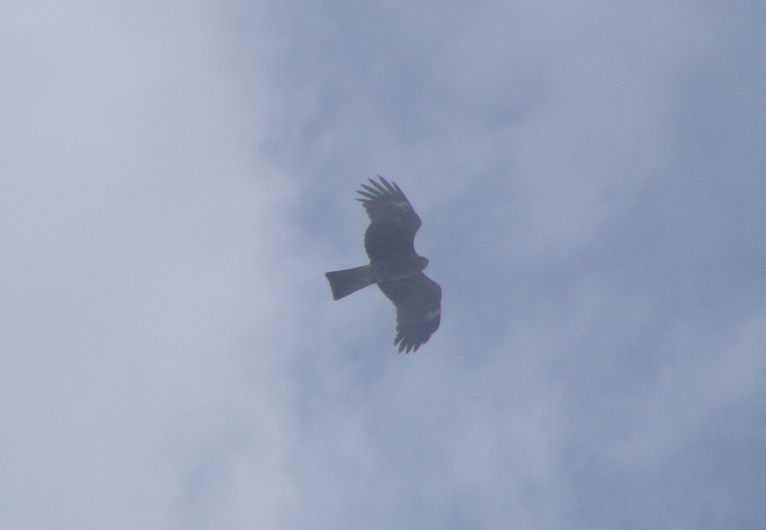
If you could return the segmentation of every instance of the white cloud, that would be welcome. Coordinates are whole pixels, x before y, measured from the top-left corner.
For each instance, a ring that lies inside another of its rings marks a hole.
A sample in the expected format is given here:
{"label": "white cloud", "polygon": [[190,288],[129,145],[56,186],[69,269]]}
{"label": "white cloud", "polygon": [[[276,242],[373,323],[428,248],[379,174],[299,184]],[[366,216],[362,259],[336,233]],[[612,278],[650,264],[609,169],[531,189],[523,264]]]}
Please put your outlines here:
{"label": "white cloud", "polygon": [[[756,142],[765,125],[755,103],[763,92],[763,66],[746,58],[762,45],[757,9],[676,4],[635,9],[614,4],[301,4],[60,4],[42,2],[4,7],[0,25],[0,59],[6,72],[0,98],[0,232],[4,245],[1,273],[0,444],[0,524],[10,528],[424,528],[566,528],[763,526],[756,449],[762,438],[763,372],[763,156]],[[362,262],[365,215],[352,198],[359,182],[378,173],[398,181],[425,220],[416,247],[431,259],[430,274],[445,287],[443,328],[415,355],[394,354],[394,308],[374,289],[334,304],[321,273]]]}

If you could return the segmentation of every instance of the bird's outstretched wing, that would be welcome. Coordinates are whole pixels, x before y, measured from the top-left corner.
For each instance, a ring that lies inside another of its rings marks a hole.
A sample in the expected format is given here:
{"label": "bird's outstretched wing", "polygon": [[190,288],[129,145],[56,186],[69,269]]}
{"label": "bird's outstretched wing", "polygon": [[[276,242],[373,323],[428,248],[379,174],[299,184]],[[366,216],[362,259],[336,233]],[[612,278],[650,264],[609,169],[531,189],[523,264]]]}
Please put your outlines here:
{"label": "bird's outstretched wing", "polygon": [[406,197],[398,186],[387,181],[379,176],[380,182],[369,179],[370,185],[362,184],[363,190],[357,192],[363,197],[356,200],[361,201],[371,221],[365,233],[365,249],[370,259],[373,260],[405,254],[415,254],[414,245],[414,237],[421,225],[421,221]]}
{"label": "bird's outstretched wing", "polygon": [[439,327],[441,312],[441,286],[421,272],[413,276],[394,281],[378,282],[379,289],[396,305],[397,317],[397,334],[394,344],[399,346],[399,353],[406,349],[406,352],[415,351],[423,344],[428,341],[430,337]]}

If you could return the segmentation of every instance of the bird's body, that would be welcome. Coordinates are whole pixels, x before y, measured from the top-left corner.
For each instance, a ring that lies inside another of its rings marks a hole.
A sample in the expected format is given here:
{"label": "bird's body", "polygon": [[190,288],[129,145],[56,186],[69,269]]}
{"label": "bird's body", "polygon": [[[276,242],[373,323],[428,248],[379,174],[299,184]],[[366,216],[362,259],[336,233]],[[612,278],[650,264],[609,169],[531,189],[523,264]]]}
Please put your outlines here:
{"label": "bird's body", "polygon": [[414,237],[422,222],[399,187],[379,176],[381,183],[369,179],[372,186],[361,184],[365,191],[358,191],[364,197],[359,199],[363,204],[371,221],[365,233],[365,248],[370,260],[370,265],[326,273],[335,301],[372,284],[377,284],[381,290],[394,304],[397,310],[397,335],[394,343],[399,345],[399,351],[416,351],[439,328],[441,308],[441,287],[422,272],[428,265],[428,259],[417,254],[414,249]]}

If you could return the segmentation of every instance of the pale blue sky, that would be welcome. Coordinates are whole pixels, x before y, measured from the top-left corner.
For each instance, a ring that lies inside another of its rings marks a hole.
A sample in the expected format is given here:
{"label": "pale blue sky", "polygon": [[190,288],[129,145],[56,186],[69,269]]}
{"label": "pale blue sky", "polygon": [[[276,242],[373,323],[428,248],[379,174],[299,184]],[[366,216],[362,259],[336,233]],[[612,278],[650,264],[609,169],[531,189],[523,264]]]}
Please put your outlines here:
{"label": "pale blue sky", "polygon": [[[766,213],[766,60],[766,8],[757,2],[499,2],[155,2],[17,2],[0,8],[0,235],[4,248],[0,279],[0,528],[229,529],[760,529],[766,527]],[[432,261],[427,273],[444,287],[441,329],[415,355],[396,354],[394,307],[374,288],[333,303],[323,272],[363,264],[364,211],[354,197],[360,183],[379,174],[399,184],[424,220],[415,247]]]}

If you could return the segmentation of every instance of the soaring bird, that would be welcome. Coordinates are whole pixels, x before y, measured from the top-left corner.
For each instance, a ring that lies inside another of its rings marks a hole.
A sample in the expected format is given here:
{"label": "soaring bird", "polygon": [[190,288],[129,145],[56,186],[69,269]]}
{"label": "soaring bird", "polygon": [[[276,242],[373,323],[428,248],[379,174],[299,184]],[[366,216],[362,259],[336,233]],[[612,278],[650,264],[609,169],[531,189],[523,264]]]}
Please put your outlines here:
{"label": "soaring bird", "polygon": [[325,273],[330,284],[334,300],[338,300],[360,289],[375,284],[395,304],[397,316],[397,333],[393,344],[398,345],[399,352],[417,351],[439,327],[441,312],[441,287],[422,272],[429,264],[428,259],[417,254],[414,248],[414,238],[422,222],[399,187],[379,176],[380,182],[369,179],[370,185],[362,184],[363,190],[357,191],[362,197],[357,199],[362,203],[370,219],[364,238],[365,250],[370,260],[370,264],[354,268]]}

